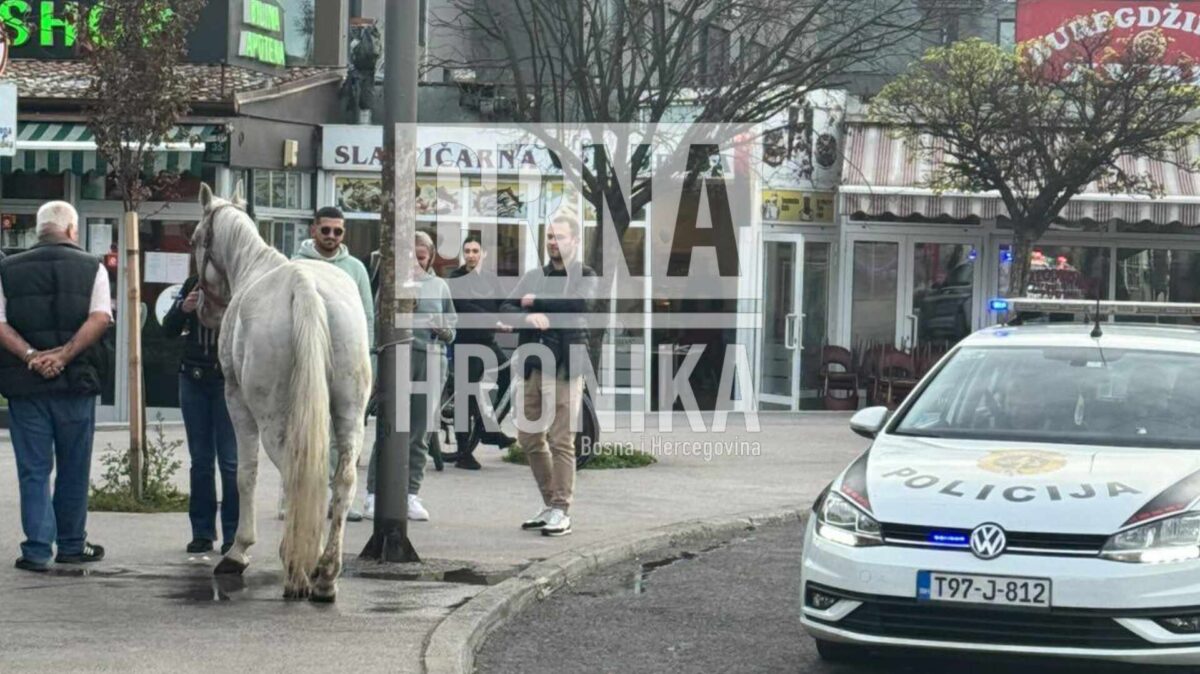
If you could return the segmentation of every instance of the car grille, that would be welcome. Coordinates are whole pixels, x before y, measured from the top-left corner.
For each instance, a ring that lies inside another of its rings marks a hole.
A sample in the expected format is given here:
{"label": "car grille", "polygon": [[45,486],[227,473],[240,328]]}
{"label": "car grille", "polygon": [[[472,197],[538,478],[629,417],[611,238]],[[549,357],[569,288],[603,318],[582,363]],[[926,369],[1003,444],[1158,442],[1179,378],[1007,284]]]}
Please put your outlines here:
{"label": "car grille", "polygon": [[821,588],[823,592],[864,602],[861,606],[840,621],[830,622],[808,618],[822,624],[860,634],[884,637],[948,642],[981,643],[992,645],[1058,647],[1105,649],[1132,649],[1169,647],[1148,642],[1122,626],[1111,617],[1091,611],[1050,609],[1044,610],[962,607],[933,604],[897,598],[854,596],[835,590]]}
{"label": "car grille", "polygon": [[[1109,537],[1104,535],[1046,533],[1038,532],[1020,532],[1004,531],[1007,541],[1006,554],[1060,555],[1079,556],[1097,556]],[[887,523],[882,523],[881,531],[884,542],[891,545],[939,548],[970,551],[967,545],[942,544],[931,542],[935,535],[949,535],[969,537],[971,531],[967,529],[941,528]]]}

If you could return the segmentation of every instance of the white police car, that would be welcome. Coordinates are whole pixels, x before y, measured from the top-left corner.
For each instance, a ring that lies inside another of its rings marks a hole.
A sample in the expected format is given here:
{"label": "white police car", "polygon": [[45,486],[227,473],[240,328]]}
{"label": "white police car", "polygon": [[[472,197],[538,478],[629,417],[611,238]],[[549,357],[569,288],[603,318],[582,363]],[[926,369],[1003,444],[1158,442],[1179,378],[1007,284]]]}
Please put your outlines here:
{"label": "white police car", "polygon": [[[1081,324],[1003,326],[982,330],[957,345],[891,417],[884,408],[863,409],[851,421],[852,429],[875,440],[818,498],[806,530],[801,584],[803,624],[827,660],[854,655],[873,645],[977,652],[1037,654],[1159,664],[1200,664],[1200,328],[1100,323],[1102,335]],[[1114,302],[1097,305],[1103,314],[1154,313],[1163,307]],[[1076,311],[1080,304],[1022,302],[1025,309]],[[1172,305],[1168,312],[1200,317],[1200,305]]]}

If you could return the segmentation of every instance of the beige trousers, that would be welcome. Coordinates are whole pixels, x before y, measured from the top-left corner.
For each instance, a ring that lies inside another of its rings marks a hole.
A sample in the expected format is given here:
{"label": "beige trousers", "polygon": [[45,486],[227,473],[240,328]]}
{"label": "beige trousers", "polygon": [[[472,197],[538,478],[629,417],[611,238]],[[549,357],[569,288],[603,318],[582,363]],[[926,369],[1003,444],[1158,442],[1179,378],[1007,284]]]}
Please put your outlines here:
{"label": "beige trousers", "polygon": [[[535,370],[521,381],[522,393],[516,398],[523,406],[518,412],[518,441],[531,467],[545,506],[568,511],[572,501],[575,476],[575,454],[573,424],[577,426],[582,404],[583,380],[581,375],[567,380],[551,376],[544,377],[539,370]],[[542,420],[543,400],[551,417],[548,421]]]}

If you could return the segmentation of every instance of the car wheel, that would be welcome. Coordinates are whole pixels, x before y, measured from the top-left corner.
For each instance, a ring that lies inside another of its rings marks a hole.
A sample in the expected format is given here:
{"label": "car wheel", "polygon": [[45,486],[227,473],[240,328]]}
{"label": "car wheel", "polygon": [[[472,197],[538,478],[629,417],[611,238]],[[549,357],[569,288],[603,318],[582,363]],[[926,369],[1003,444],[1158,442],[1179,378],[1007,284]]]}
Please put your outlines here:
{"label": "car wheel", "polygon": [[851,662],[861,658],[861,653],[860,648],[849,644],[828,641],[820,639],[816,639],[816,649],[820,659],[826,662],[836,663],[841,662]]}

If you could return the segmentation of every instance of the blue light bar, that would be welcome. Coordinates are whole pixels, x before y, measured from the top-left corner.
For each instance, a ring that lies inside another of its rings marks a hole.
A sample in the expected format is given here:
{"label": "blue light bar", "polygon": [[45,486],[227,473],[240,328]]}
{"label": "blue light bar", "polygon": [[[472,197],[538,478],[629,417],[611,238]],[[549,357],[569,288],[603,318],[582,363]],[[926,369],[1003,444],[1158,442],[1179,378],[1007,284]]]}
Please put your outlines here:
{"label": "blue light bar", "polygon": [[997,298],[989,301],[989,310],[996,313],[1008,312],[1010,306],[1008,300]]}
{"label": "blue light bar", "polygon": [[965,547],[969,546],[969,536],[966,534],[951,532],[941,532],[933,531],[928,534],[927,538],[927,542],[932,544],[956,547]]}

